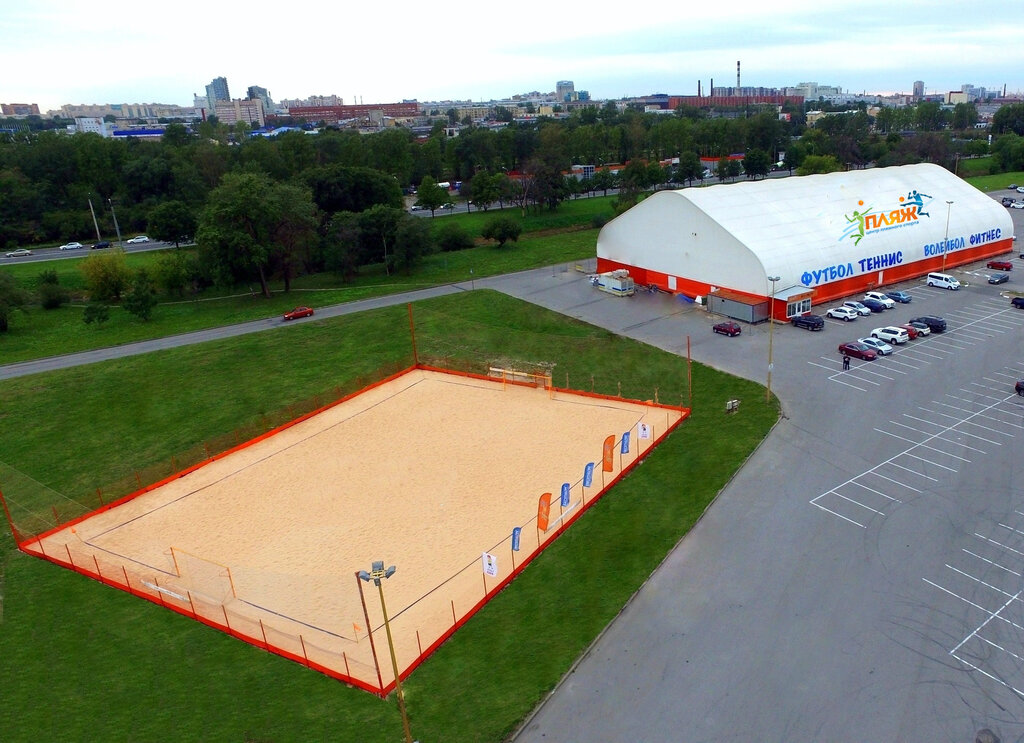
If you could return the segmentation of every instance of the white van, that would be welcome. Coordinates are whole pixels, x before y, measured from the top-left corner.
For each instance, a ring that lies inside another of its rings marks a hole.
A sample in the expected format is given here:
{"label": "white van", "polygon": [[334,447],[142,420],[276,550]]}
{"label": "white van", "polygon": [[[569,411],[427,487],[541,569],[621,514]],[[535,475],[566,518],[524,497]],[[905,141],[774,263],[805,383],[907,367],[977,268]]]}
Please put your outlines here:
{"label": "white van", "polygon": [[927,285],[954,290],[958,290],[961,286],[958,280],[954,277],[950,275],[941,273],[929,273],[927,276]]}

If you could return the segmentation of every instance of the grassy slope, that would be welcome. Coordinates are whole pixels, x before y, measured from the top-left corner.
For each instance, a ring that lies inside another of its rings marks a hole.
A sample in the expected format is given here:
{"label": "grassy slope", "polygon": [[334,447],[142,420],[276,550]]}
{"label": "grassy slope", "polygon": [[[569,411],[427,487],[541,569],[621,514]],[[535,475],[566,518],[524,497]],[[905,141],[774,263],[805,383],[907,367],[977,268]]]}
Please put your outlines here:
{"label": "grassy slope", "polygon": [[[379,700],[149,604],[15,551],[9,533],[0,537],[4,603],[0,623],[0,736],[4,741],[325,740],[383,742],[401,739],[401,725],[393,699]],[[415,736],[434,742],[500,741],[554,684],[694,521],[775,420],[778,408],[751,404],[727,419],[721,413],[725,398],[757,399],[759,386],[695,365],[693,418],[493,602],[411,676],[405,687]],[[0,444],[6,466],[71,496],[206,437],[226,432],[273,402],[285,404],[322,392],[371,369],[408,358],[406,309],[398,307],[121,361],[5,382]],[[454,339],[478,361],[498,357],[554,361],[556,378],[588,382],[593,373],[598,391],[614,392],[621,381],[624,395],[678,400],[686,396],[684,360],[505,296],[483,291],[430,300],[415,306],[421,354],[451,355]]]}

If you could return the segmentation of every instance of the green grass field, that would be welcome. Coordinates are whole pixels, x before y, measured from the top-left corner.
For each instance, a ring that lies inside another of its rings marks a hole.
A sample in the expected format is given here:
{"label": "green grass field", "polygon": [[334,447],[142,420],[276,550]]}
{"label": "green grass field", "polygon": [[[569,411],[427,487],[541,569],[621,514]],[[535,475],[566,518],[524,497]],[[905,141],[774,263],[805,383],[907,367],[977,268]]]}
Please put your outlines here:
{"label": "green grass field", "polygon": [[[403,735],[394,697],[383,701],[146,602],[16,551],[10,533],[0,534],[0,738],[6,743],[58,741],[397,741]],[[694,364],[692,418],[410,677],[405,686],[413,733],[420,741],[469,743],[502,741],[557,681],[694,522],[778,417],[778,407],[752,403],[728,418],[722,411],[727,398],[763,399],[762,387]],[[72,498],[260,416],[410,358],[406,307],[395,307],[91,366],[5,381],[0,416],[0,486],[16,506],[25,482],[50,492],[53,499]],[[495,358],[553,362],[557,381],[614,394],[621,382],[623,396],[679,401],[688,398],[686,360],[493,292],[477,291],[416,303],[417,338],[421,355],[480,363]]]}

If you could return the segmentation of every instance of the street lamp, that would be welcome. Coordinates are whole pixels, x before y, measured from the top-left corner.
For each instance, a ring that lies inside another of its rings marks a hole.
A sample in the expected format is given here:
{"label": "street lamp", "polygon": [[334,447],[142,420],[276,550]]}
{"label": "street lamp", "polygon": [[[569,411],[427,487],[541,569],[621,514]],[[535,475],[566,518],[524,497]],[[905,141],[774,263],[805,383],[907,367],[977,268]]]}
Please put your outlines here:
{"label": "street lamp", "polygon": [[383,561],[373,561],[371,572],[359,571],[358,577],[366,582],[372,581],[378,588],[390,654],[393,668],[398,704],[402,719],[406,743],[413,743],[408,719],[406,711],[402,687],[384,596],[381,579],[391,578],[397,568],[393,565],[385,569]]}
{"label": "street lamp", "polygon": [[768,362],[766,401],[770,403],[771,393],[771,378],[773,366],[773,339],[774,319],[773,314],[774,310],[775,292],[775,284],[780,280],[780,276],[768,276],[767,280],[771,282],[772,286],[771,291],[771,298],[769,308],[769,339]]}
{"label": "street lamp", "polygon": [[951,206],[954,202],[951,200],[946,200],[947,206],[947,217],[943,247],[942,260],[942,271],[945,272],[946,260],[946,256],[948,249],[948,237],[950,216]]}
{"label": "street lamp", "polygon": [[108,203],[111,210],[116,232],[119,247],[123,247],[121,239],[121,235],[119,227],[114,209],[114,206],[111,199],[108,198]]}

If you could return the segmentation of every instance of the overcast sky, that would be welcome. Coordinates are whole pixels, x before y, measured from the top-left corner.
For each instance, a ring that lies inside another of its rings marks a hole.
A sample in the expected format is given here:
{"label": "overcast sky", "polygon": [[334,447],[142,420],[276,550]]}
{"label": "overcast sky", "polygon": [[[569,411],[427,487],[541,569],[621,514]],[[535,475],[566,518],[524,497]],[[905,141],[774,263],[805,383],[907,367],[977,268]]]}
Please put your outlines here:
{"label": "overcast sky", "polygon": [[779,88],[810,80],[852,92],[911,92],[914,80],[922,80],[928,93],[958,90],[965,83],[1011,93],[1024,91],[1024,9],[1019,0],[931,0],[798,0],[710,2],[650,0],[644,3],[519,0],[509,3],[437,3],[388,0],[225,3],[212,0],[72,2],[68,0],[4,0],[0,13],[0,103],[37,103],[43,112],[66,104],[158,102],[189,106],[215,76],[227,77],[232,97],[243,97],[250,84],[267,88],[274,100],[336,94],[347,103],[499,99],[530,91],[553,92],[557,80],[569,80],[597,100],[660,93],[691,96],[701,87],[736,85],[736,61],[741,61],[741,85]]}

